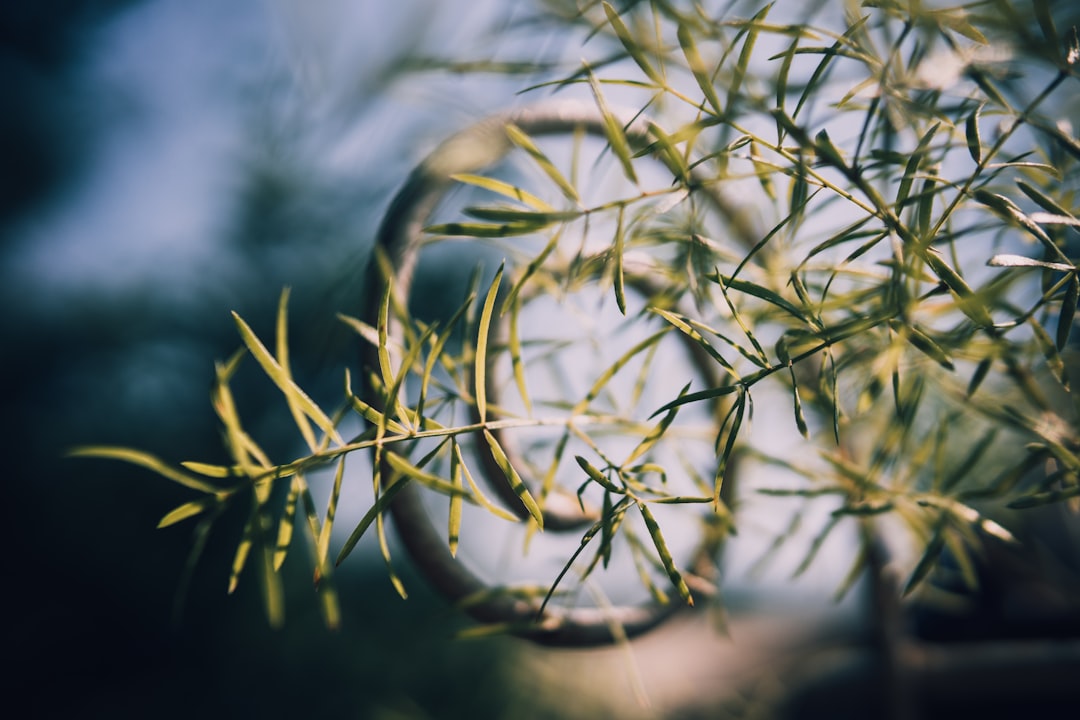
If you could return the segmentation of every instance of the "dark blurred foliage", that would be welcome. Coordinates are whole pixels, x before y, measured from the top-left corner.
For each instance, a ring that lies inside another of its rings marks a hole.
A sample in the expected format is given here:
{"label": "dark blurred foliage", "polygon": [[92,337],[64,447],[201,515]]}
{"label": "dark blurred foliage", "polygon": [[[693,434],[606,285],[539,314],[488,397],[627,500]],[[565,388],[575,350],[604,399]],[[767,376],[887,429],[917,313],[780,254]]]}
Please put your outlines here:
{"label": "dark blurred foliage", "polygon": [[[184,293],[144,284],[115,293],[68,290],[57,298],[8,267],[20,231],[86,173],[103,130],[95,102],[73,79],[97,27],[140,3],[43,0],[0,5],[0,241],[0,371],[4,379],[4,592],[7,707],[34,717],[492,717],[506,714],[498,641],[451,642],[456,619],[406,573],[412,596],[406,604],[393,593],[382,568],[358,561],[339,575],[345,624],[335,633],[323,626],[302,547],[287,564],[288,623],[280,633],[269,630],[254,582],[246,575],[234,597],[225,596],[226,579],[243,517],[226,518],[210,539],[177,615],[173,613],[192,542],[191,524],[156,531],[157,518],[191,496],[179,488],[125,464],[66,459],[65,450],[83,443],[124,444],[170,459],[224,460],[209,397],[214,358],[225,359],[239,344],[227,310],[235,308],[269,336],[277,293],[285,284],[295,284],[293,318],[323,316],[329,296],[344,310],[356,297],[347,272],[363,268],[359,232],[348,238],[327,222],[355,188],[339,188],[314,212],[309,198],[328,188],[299,190],[288,160],[262,151],[249,158],[224,250],[250,263],[226,285],[213,283],[230,272],[226,262]],[[328,354],[347,352],[330,323],[297,322],[294,330],[302,382],[337,393],[341,379],[318,376]],[[237,396],[249,418],[275,400],[262,384],[238,382]],[[351,261],[338,255],[311,250],[328,237],[358,245]],[[280,447],[296,440],[271,426],[259,428],[262,441]],[[351,212],[372,214],[368,201],[353,194]],[[316,287],[330,274],[338,279],[327,288]]]}

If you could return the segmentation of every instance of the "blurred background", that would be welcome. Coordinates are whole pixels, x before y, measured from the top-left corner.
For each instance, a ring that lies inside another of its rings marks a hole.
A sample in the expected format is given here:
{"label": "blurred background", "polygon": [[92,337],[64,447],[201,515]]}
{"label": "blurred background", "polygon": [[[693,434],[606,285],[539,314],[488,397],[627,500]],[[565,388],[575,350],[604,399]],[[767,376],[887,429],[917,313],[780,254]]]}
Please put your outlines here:
{"label": "blurred background", "polygon": [[[592,653],[541,650],[509,638],[454,639],[466,624],[399,563],[412,597],[399,600],[377,556],[362,547],[337,576],[345,621],[336,633],[323,627],[304,560],[285,564],[288,604],[285,628],[269,629],[253,581],[226,596],[226,579],[243,518],[219,524],[188,584],[182,580],[193,539],[189,524],[155,531],[157,520],[190,496],[180,488],[129,465],[65,458],[68,448],[87,443],[139,447],[169,460],[225,461],[209,397],[214,363],[239,347],[230,309],[269,337],[280,288],[291,286],[293,368],[299,382],[318,400],[340,397],[340,367],[354,340],[333,319],[335,311],[355,312],[363,288],[358,285],[381,213],[410,168],[452,130],[516,101],[515,92],[538,79],[527,74],[468,74],[425,66],[424,57],[577,61],[584,38],[535,20],[536,2],[404,0],[394,3],[298,0],[40,0],[2,5],[0,20],[0,355],[5,386],[5,579],[9,697],[41,717],[224,717],[491,718],[768,716],[812,671],[867,677],[863,658],[829,654],[866,636],[869,590],[859,585],[843,605],[830,605],[825,591],[848,566],[824,567],[800,595],[735,588],[730,594],[730,636],[713,632],[704,616],[683,619],[633,647]],[[263,416],[279,416],[278,397],[256,381],[237,380],[238,401],[266,444],[296,442]],[[808,689],[791,713],[826,696],[831,717],[860,717],[875,706],[874,687],[848,683],[842,693]]]}

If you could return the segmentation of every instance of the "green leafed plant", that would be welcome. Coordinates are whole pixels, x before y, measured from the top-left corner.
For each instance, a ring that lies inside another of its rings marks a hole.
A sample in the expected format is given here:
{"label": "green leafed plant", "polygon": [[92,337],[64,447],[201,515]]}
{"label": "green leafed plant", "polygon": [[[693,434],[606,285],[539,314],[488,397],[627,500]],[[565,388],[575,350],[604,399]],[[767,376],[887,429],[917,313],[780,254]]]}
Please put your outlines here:
{"label": "green leafed plant", "polygon": [[[198,494],[165,516],[161,525],[212,520],[242,495],[254,499],[228,587],[248,570],[260,577],[271,622],[282,621],[280,570],[298,525],[307,534],[327,623],[339,622],[333,572],[372,528],[394,584],[404,596],[385,537],[384,514],[413,504],[418,490],[447,498],[447,525],[425,572],[440,574],[472,532],[472,506],[505,522],[522,522],[526,545],[565,531],[580,539],[557,575],[528,586],[491,589],[465,576],[450,594],[482,621],[549,642],[578,643],[577,595],[620,557],[629,562],[654,606],[668,607],[716,596],[714,567],[724,538],[739,526],[738,499],[749,494],[831,503],[828,521],[814,534],[794,575],[802,575],[829,536],[847,523],[864,529],[889,517],[906,528],[914,551],[903,592],[917,591],[947,551],[973,584],[972,560],[986,542],[1016,542],[1007,526],[1016,509],[1080,499],[1080,440],[1070,379],[1078,294],[1080,143],[1067,119],[1080,61],[1076,27],[1059,27],[1049,4],[989,0],[951,8],[887,0],[847,4],[838,18],[772,3],[723,13],[694,5],[657,0],[629,4],[549,2],[545,18],[588,39],[589,58],[569,68],[537,63],[551,77],[527,90],[535,97],[555,92],[576,100],[546,99],[455,135],[418,168],[388,212],[368,279],[370,303],[355,317],[343,317],[365,347],[359,367],[347,357],[344,402],[323,410],[291,378],[284,294],[273,351],[237,316],[243,351],[219,366],[213,399],[232,464],[174,466],[135,450],[88,446],[75,453],[136,463]],[[228,388],[246,354],[281,393],[305,449],[264,452],[247,432]],[[415,311],[426,259],[462,245],[477,247],[489,263],[457,288],[461,302],[435,315]],[[371,459],[372,504],[332,558],[331,532],[346,482],[345,459],[360,450]],[[798,450],[779,448],[752,421],[755,401],[780,389]],[[466,198],[459,208],[413,218],[418,196]],[[309,487],[313,472],[333,467],[328,507],[316,509]],[[624,637],[621,614],[602,614],[595,640]],[[693,554],[668,541],[688,528],[706,539]],[[853,549],[851,581],[862,573],[872,552]]]}

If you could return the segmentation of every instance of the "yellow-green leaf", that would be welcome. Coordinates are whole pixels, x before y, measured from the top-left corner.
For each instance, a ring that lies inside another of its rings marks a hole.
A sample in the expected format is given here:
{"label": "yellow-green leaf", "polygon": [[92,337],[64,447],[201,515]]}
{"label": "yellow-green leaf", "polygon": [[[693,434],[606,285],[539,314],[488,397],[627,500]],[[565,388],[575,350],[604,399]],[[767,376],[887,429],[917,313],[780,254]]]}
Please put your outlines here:
{"label": "yellow-green leaf", "polygon": [[648,60],[634,36],[622,21],[617,12],[606,0],[602,5],[608,20],[620,41],[631,57],[639,67],[652,82],[661,87],[666,85],[663,79]]}
{"label": "yellow-green leaf", "polygon": [[487,360],[487,352],[492,316],[495,302],[500,286],[504,268],[501,264],[490,286],[482,308],[478,326],[478,331],[475,354],[475,368],[474,372],[475,384],[475,398],[478,417],[481,423],[486,421]]}
{"label": "yellow-green leaf", "polygon": [[637,506],[641,514],[659,557],[671,581],[685,602],[690,606],[694,606],[694,600],[684,578],[678,569],[655,518],[645,503],[638,502]]}
{"label": "yellow-green leaf", "polygon": [[268,376],[290,401],[295,403],[298,408],[339,444],[344,444],[332,421],[292,380],[272,356],[247,324],[236,312],[232,314],[245,344]]}
{"label": "yellow-green leaf", "polygon": [[698,51],[692,32],[687,25],[680,22],[677,29],[677,36],[685,58],[692,73],[699,87],[702,91],[707,101],[717,115],[723,115],[712,79]]}
{"label": "yellow-green leaf", "polygon": [[511,488],[520,499],[522,503],[541,530],[544,526],[543,515],[538,505],[520,476],[512,465],[496,438],[485,428],[483,432],[484,437],[490,448],[492,456],[505,477]]}
{"label": "yellow-green leaf", "polygon": [[184,520],[201,514],[208,509],[217,505],[219,500],[215,497],[205,497],[200,499],[182,504],[165,515],[158,523],[157,528],[160,529],[171,526]]}
{"label": "yellow-green leaf", "polygon": [[70,451],[69,455],[73,457],[89,457],[119,460],[146,468],[172,481],[184,486],[205,493],[216,494],[223,490],[170,466],[152,454],[123,447],[107,446],[81,446]]}

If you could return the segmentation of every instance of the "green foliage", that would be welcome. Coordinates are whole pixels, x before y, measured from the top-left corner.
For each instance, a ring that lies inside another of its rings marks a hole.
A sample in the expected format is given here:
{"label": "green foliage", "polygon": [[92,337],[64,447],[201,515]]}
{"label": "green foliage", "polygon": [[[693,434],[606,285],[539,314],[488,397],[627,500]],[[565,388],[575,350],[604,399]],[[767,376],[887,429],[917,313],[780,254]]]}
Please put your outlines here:
{"label": "green foliage", "polygon": [[[163,526],[214,514],[242,496],[254,499],[229,586],[251,567],[263,583],[269,618],[280,623],[282,591],[277,576],[297,524],[308,533],[328,624],[338,621],[332,571],[374,524],[389,568],[382,515],[408,483],[451,498],[447,534],[450,552],[470,529],[463,502],[540,529],[560,478],[576,477],[581,508],[593,518],[543,603],[575,566],[580,581],[610,562],[614,545],[623,539],[653,597],[667,598],[654,579],[664,576],[684,602],[693,602],[682,564],[664,537],[673,530],[659,506],[700,507],[728,533],[738,523],[727,504],[746,464],[781,466],[804,479],[797,485],[751,488],[762,495],[834,500],[832,517],[814,538],[795,574],[804,573],[829,535],[842,525],[895,517],[908,529],[917,553],[904,591],[917,589],[947,549],[973,583],[972,558],[988,538],[1012,542],[1005,511],[1080,498],[1080,442],[1069,375],[1070,339],[1080,286],[1077,260],[1079,146],[1060,103],[1076,90],[1079,51],[1075,28],[1058,28],[1046,2],[1032,5],[1036,31],[1014,19],[1028,4],[989,0],[945,9],[889,0],[849,4],[842,26],[776,20],[781,10],[765,4],[742,19],[664,0],[628,4],[549,2],[550,17],[587,35],[600,56],[530,89],[584,90],[603,120],[604,155],[618,167],[618,180],[596,187],[582,183],[583,151],[576,137],[568,168],[549,141],[509,125],[505,135],[525,161],[518,176],[459,173],[452,180],[485,200],[426,227],[423,247],[464,240],[487,244],[505,258],[477,308],[475,291],[447,316],[426,322],[412,315],[388,273],[375,321],[343,318],[376,353],[377,366],[360,368],[376,394],[355,396],[347,372],[342,407],[324,411],[293,380],[289,367],[283,294],[273,354],[237,315],[243,347],[282,394],[308,452],[297,458],[273,461],[248,434],[228,390],[242,354],[219,366],[213,398],[232,464],[172,466],[132,449],[81,448],[77,454],[132,461],[202,495],[165,515]],[[599,369],[578,368],[587,390],[556,400],[539,392],[531,370],[552,367],[569,342],[525,323],[529,310],[598,286],[612,297],[634,340]],[[797,466],[750,440],[753,397],[768,385],[791,394],[792,427],[807,440]],[[329,546],[347,455],[373,452],[374,503],[332,561]],[[648,408],[636,407],[663,349],[702,357],[710,369],[679,379],[680,392]],[[491,457],[526,513],[509,513],[480,491],[482,457]],[[670,465],[707,416],[710,469]],[[335,467],[328,508],[320,516],[307,485],[310,472]],[[521,456],[507,449],[514,434],[553,428],[555,439]],[[1044,55],[1015,67],[989,51],[1019,47],[1020,41],[1043,43]],[[615,92],[651,116],[645,140],[611,99]],[[610,388],[637,368],[636,390],[621,398]],[[690,407],[703,409],[698,421],[679,422]],[[860,552],[850,577],[862,572],[868,553]],[[492,377],[505,359],[511,380]],[[577,566],[589,546],[594,558]]]}

